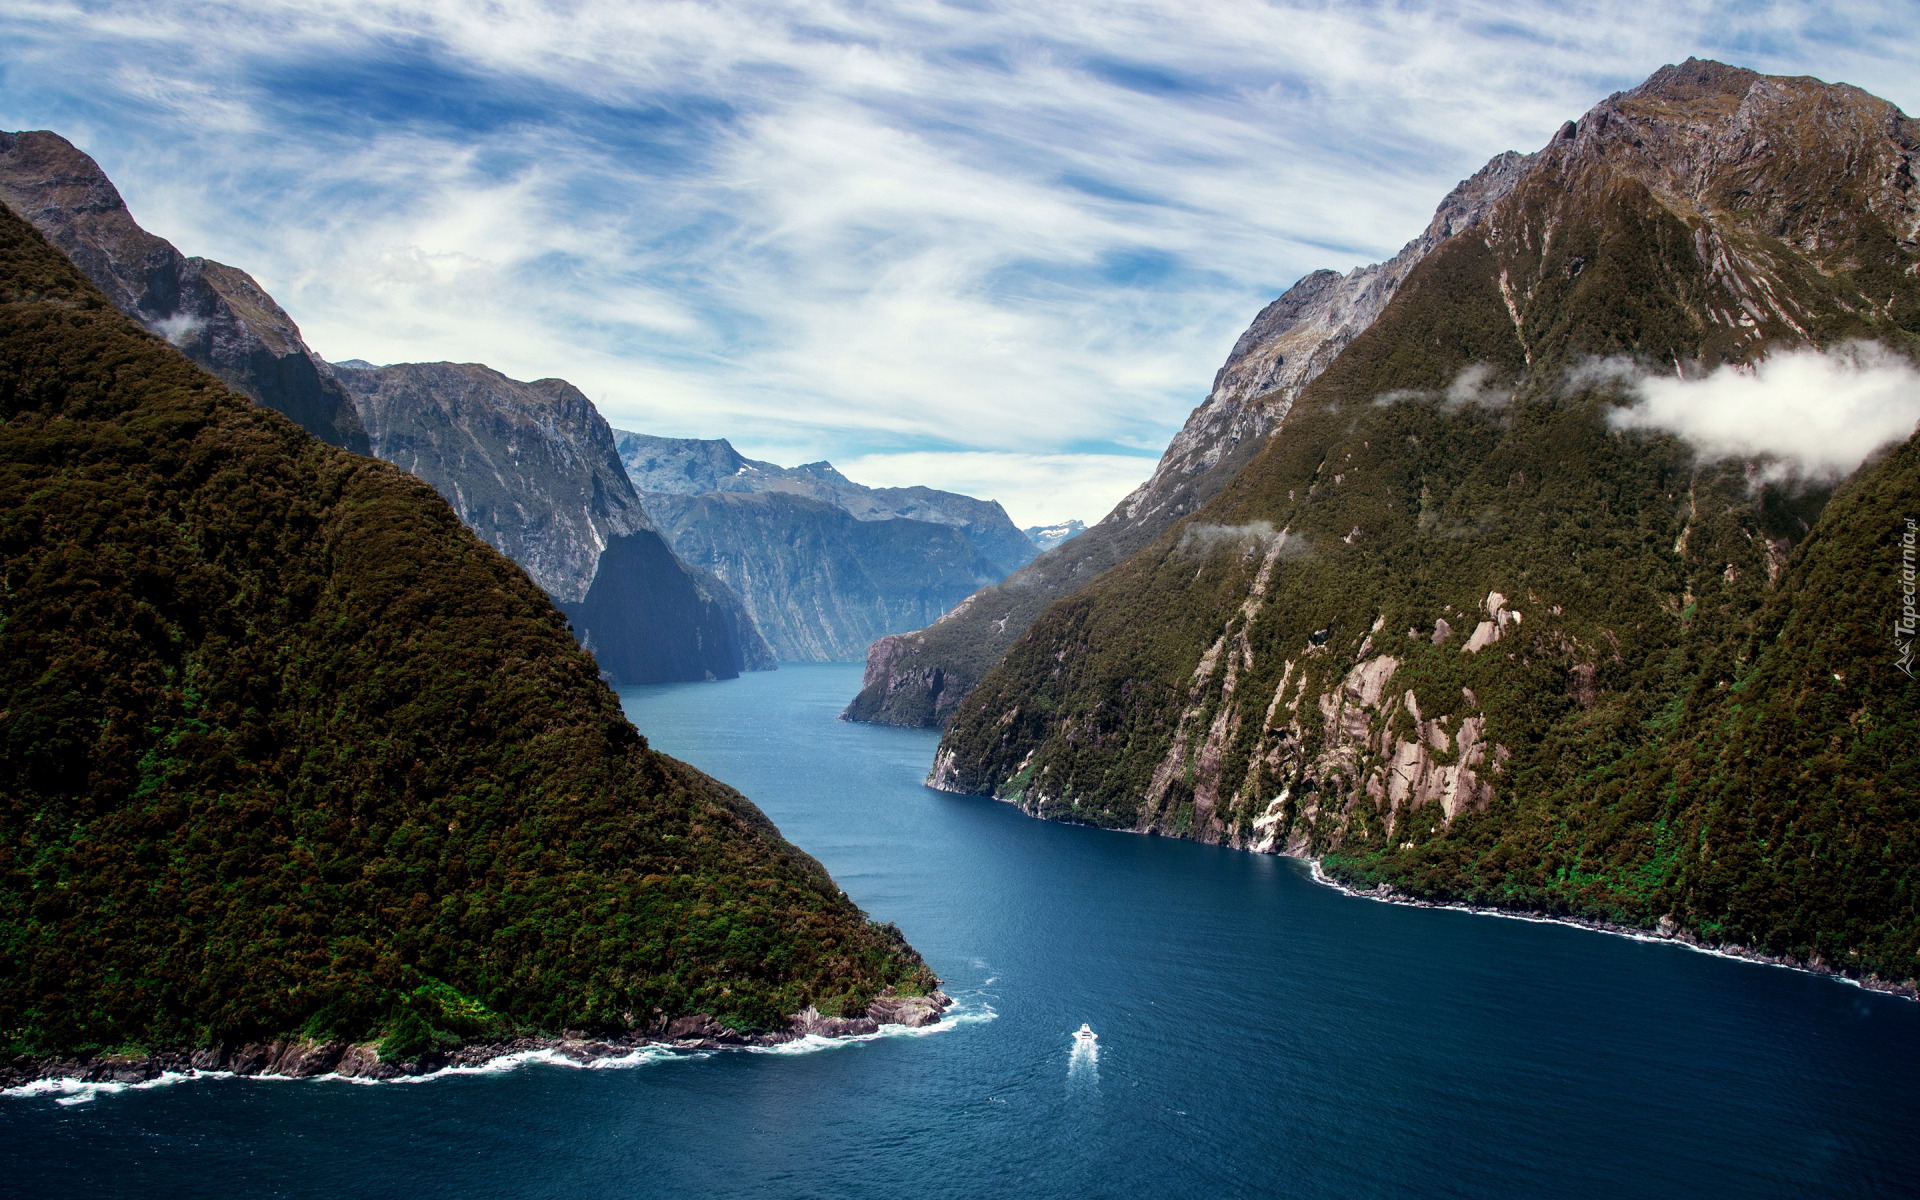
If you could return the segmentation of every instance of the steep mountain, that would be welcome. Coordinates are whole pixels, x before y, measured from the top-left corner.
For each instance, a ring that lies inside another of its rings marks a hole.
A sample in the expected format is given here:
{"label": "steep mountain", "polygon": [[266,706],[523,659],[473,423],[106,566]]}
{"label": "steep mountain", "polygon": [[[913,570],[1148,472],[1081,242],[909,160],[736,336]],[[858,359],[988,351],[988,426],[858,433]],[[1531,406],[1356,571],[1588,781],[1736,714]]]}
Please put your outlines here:
{"label": "steep mountain", "polygon": [[1022,531],[1034,544],[1039,551],[1049,550],[1086,531],[1087,526],[1077,518],[1053,525],[1028,527]]}
{"label": "steep mountain", "polygon": [[573,1029],[614,1035],[692,1026],[779,1033],[808,1008],[854,1016],[886,991],[921,992],[935,981],[894,930],[874,925],[743,796],[647,747],[547,596],[515,565],[471,533],[429,486],[386,463],[330,447],[231,390],[126,318],[54,247],[10,211],[0,211],[0,796],[0,1039],[8,1065],[60,1055],[204,1050],[218,1063],[228,1043],[303,1037],[331,1045],[382,1037],[381,1057],[411,1058],[468,1039]]}
{"label": "steep mountain", "polygon": [[959,708],[940,747],[933,784],[1005,796],[1035,815],[1320,857],[1336,877],[1413,894],[1601,919],[1728,944],[1911,987],[1920,943],[1918,685],[1898,666],[1888,637],[1906,523],[1920,505],[1920,446],[1908,440],[1840,487],[1789,486],[1765,458],[1712,459],[1670,434],[1620,427],[1644,376],[1695,378],[1781,350],[1867,339],[1920,359],[1920,124],[1858,89],[1689,60],[1601,103],[1530,159],[1472,236],[1446,239],[1409,272],[1378,318],[1300,392],[1279,431],[1217,497],[1091,585],[1048,609]]}
{"label": "steep mountain", "polygon": [[118,191],[92,159],[55,133],[0,133],[0,200],[60,248],[124,314],[169,340],[187,356],[238,391],[287,416],[322,440],[362,454],[368,453],[367,434],[328,365],[305,345],[294,322],[251,277],[239,269],[203,258],[182,256],[169,242],[145,231],[134,221]]}
{"label": "steep mountain", "polygon": [[931,622],[984,584],[997,581],[1038,552],[997,503],[927,488],[868,488],[849,481],[825,461],[791,468],[744,458],[725,440],[670,439],[620,432],[616,445],[645,506],[679,555],[732,585],[781,660],[838,661],[862,658],[875,637]]}
{"label": "steep mountain", "polygon": [[1305,386],[1378,317],[1411,271],[1440,245],[1478,224],[1532,160],[1510,152],[1498,156],[1445,197],[1428,227],[1389,261],[1343,274],[1323,270],[1307,275],[1261,312],[1233,348],[1208,397],[1190,416],[1147,481],[1090,530],[1049,550],[1002,583],[974,595],[931,627],[880,640],[870,649],[862,691],[843,713],[844,719],[903,725],[944,726],[961,700],[1049,604],[1072,594],[1211,499],[1260,450]]}
{"label": "steep mountain", "polygon": [[478,535],[517,563],[564,608],[580,637],[610,676],[622,683],[733,677],[743,670],[773,667],[773,657],[739,600],[723,582],[678,560],[653,527],[622,467],[610,428],[587,397],[563,379],[519,382],[479,364],[424,363],[381,366],[342,363],[336,370],[368,432],[373,453],[431,484]]}
{"label": "steep mountain", "polygon": [[670,439],[620,431],[617,436],[618,451],[636,488],[643,494],[694,495],[708,492],[783,493],[807,497],[839,507],[860,521],[911,520],[956,528],[1005,576],[1033,559],[1038,550],[1012,523],[1000,503],[920,486],[905,488],[871,488],[851,482],[825,461],[788,468],[742,457],[725,439]]}
{"label": "steep mountain", "polygon": [[930,621],[1002,573],[957,526],[907,519],[861,520],[834,504],[789,491],[745,492],[715,491],[694,495],[649,494],[643,499],[677,554],[734,586],[778,657],[785,661],[845,661],[861,659],[874,638]]}

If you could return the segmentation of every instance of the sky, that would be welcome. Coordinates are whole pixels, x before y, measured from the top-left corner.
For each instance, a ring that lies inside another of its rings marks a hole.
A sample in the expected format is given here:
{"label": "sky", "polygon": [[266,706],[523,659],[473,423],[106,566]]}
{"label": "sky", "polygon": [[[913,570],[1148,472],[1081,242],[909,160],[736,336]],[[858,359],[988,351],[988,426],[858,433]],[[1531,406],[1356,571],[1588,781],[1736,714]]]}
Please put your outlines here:
{"label": "sky", "polygon": [[315,350],[331,360],[483,362],[517,378],[566,377],[589,394],[614,426],[667,436],[726,437],[748,456],[789,464],[828,458],[859,483],[943,487],[1001,500],[1019,525],[1097,519],[1147,475],[1254,314],[1306,271],[1380,261],[1423,228],[1444,193],[1500,151],[1538,149],[1563,121],[1687,55],[1852,83],[1920,112],[1920,2],[1317,4],[1177,0],[654,2],[148,0],[135,4],[10,1],[0,11],[0,128],[57,130],[101,162],[141,224],[182,249],[247,269],[288,309]]}

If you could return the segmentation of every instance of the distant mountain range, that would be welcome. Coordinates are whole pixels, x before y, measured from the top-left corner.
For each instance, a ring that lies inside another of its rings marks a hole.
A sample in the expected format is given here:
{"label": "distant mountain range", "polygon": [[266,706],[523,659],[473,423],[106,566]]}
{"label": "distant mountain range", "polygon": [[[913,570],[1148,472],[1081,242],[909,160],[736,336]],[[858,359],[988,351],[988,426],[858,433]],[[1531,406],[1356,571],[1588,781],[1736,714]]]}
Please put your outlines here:
{"label": "distant mountain range", "polygon": [[1035,526],[1026,528],[1023,532],[1039,551],[1043,552],[1054,548],[1086,531],[1087,527],[1082,520],[1072,519],[1065,522],[1047,526]]}
{"label": "distant mountain range", "polygon": [[825,461],[789,468],[741,456],[727,440],[672,439],[619,431],[615,444],[644,506],[681,557],[732,585],[779,658],[792,662],[862,659],[874,638],[934,621],[971,592],[998,581],[1033,558],[1038,548],[1013,525],[1000,504],[927,488],[870,488],[850,482]]}
{"label": "distant mountain range", "polygon": [[624,682],[733,677],[743,670],[771,669],[776,660],[738,598],[725,583],[676,559],[640,503],[616,453],[612,432],[589,399],[564,379],[518,382],[479,364],[421,363],[375,367],[357,362],[335,364],[370,438],[373,453],[434,485],[470,527],[521,565],[565,609],[576,633],[612,678]]}

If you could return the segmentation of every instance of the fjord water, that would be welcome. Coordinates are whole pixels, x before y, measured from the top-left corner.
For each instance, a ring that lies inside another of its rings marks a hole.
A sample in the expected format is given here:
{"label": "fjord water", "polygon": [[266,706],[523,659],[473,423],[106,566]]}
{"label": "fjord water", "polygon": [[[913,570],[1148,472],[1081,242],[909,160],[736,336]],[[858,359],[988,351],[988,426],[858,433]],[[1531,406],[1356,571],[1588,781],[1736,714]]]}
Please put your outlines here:
{"label": "fjord water", "polygon": [[[931,733],[837,723],[833,716],[860,684],[857,665],[791,666],[731,682],[624,689],[626,709],[655,745],[744,790],[877,919],[896,921],[960,999],[960,1015],[940,1030],[789,1053],[726,1052],[595,1071],[544,1064],[409,1084],[207,1079],[59,1104],[53,1097],[0,1097],[0,1193],[17,1194],[485,1197],[1518,1196],[1913,1194],[1920,1190],[1920,1005],[1803,974],[1559,926],[1357,900],[1313,883],[1300,863],[1191,844],[1040,823],[992,800],[936,794],[920,785],[937,739]],[[1086,1021],[1100,1034],[1097,1053],[1075,1055],[1071,1033]]]}

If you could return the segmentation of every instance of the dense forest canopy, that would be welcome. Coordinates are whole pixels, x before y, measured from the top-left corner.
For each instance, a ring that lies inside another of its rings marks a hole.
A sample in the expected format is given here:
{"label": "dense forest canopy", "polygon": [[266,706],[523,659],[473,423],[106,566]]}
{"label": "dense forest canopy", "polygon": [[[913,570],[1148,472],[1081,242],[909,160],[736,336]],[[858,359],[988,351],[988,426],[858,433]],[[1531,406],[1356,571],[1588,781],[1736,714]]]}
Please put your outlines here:
{"label": "dense forest canopy", "polygon": [[0,1054],[40,1056],[129,1048],[159,1049],[283,1035],[386,1039],[390,1054],[515,1031],[645,1031],[679,1015],[705,1011],[740,1029],[776,1028],[810,1002],[826,1013],[859,1012],[877,991],[923,992],[935,980],[895,931],[869,923],[814,861],[788,843],[745,797],[647,747],[552,604],[521,570],[470,533],[428,486],[389,465],[328,446],[227,388],[123,316],[32,228],[0,207],[0,947]]}

